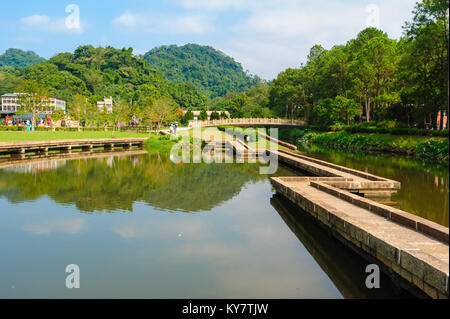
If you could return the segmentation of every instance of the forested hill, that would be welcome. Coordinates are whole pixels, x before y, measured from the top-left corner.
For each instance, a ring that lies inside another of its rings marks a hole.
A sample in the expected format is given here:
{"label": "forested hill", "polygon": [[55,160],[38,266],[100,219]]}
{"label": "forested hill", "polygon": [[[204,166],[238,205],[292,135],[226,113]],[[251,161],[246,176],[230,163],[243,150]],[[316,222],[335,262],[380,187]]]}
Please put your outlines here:
{"label": "forested hill", "polygon": [[162,73],[165,78],[175,83],[191,83],[203,94],[211,99],[219,96],[223,96],[229,92],[241,92],[253,87],[260,86],[261,80],[259,77],[251,75],[244,71],[241,64],[225,54],[209,46],[203,46],[195,44],[188,44],[183,46],[178,46],[174,45],[157,47],[146,53],[143,58],[148,62],[150,67]]}
{"label": "forested hill", "polygon": [[45,61],[45,59],[41,57],[32,51],[25,51],[18,49],[11,48],[7,50],[6,49],[5,53],[0,55],[0,66],[23,67],[31,66]]}
{"label": "forested hill", "polygon": [[174,84],[164,79],[161,73],[148,67],[146,61],[133,55],[132,48],[117,49],[112,47],[94,47],[90,45],[78,47],[74,53],[59,53],[45,62],[24,68],[0,67],[0,94],[17,91],[24,80],[32,81],[40,84],[51,94],[67,100],[70,104],[76,96],[83,96],[93,103],[100,100],[105,96],[112,96],[123,101],[133,101],[142,106],[147,98],[159,99],[165,97],[176,103],[179,107],[204,107],[207,98],[198,93],[192,85],[186,84]]}

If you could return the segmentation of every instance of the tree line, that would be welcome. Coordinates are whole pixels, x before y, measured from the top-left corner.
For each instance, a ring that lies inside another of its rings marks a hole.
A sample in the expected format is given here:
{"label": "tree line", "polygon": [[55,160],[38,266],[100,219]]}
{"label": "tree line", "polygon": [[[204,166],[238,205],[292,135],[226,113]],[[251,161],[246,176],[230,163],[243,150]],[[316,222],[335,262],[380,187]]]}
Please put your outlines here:
{"label": "tree line", "polygon": [[[62,53],[56,55],[45,62],[22,68],[4,67],[0,68],[0,93],[13,92],[24,92],[30,101],[32,96],[49,95],[67,100],[68,112],[71,118],[79,121],[83,120],[89,124],[111,124],[131,119],[133,115],[161,125],[163,121],[173,118],[178,118],[178,108],[203,108],[206,104],[207,98],[198,92],[196,88],[190,83],[184,83],[176,84],[164,79],[162,74],[150,68],[145,60],[133,55],[132,48],[126,49],[95,47],[89,45],[78,47],[74,53]],[[97,101],[102,101],[104,97],[114,97],[113,114],[108,114],[97,108]],[[21,102],[24,106],[23,111],[36,113],[26,106],[30,103]],[[54,117],[61,118],[61,112],[55,112]]]}
{"label": "tree line", "polygon": [[337,45],[328,50],[317,44],[311,48],[306,63],[297,68],[289,68],[279,74],[270,84],[238,94],[233,93],[213,101],[213,107],[228,109],[235,116],[262,117],[276,116],[294,118],[306,118],[311,124],[322,125],[349,124],[364,121],[393,121],[406,126],[424,126],[426,122],[436,127],[437,115],[439,111],[446,111],[449,115],[448,40],[448,0],[425,0],[415,5],[412,21],[405,23],[403,36],[398,40],[390,39],[385,32],[371,27],[365,29],[344,45]]}
{"label": "tree line", "polygon": [[[296,68],[289,68],[283,71],[272,81],[266,83],[243,72],[240,64],[209,47],[195,45],[160,47],[149,52],[144,58],[133,55],[132,48],[119,49],[108,47],[79,46],[74,53],[61,53],[42,63],[22,68],[0,67],[0,93],[13,92],[32,87],[29,82],[37,83],[50,94],[67,100],[69,114],[74,118],[103,124],[129,120],[133,114],[149,123],[161,124],[171,120],[186,122],[193,116],[189,113],[183,117],[179,109],[203,110],[202,119],[207,110],[228,110],[232,117],[267,117],[306,118],[310,124],[326,126],[350,124],[363,121],[390,121],[409,127],[423,127],[428,123],[436,127],[438,111],[446,111],[449,115],[448,38],[449,33],[448,12],[449,0],[424,0],[415,6],[412,21],[405,23],[403,36],[398,40],[390,39],[386,33],[375,28],[366,28],[344,45],[337,45],[328,50],[319,45],[312,46],[305,63]],[[96,102],[110,96],[115,98],[115,110],[111,116],[96,107]],[[237,72],[239,80],[230,87],[231,71]],[[151,68],[149,62],[157,66],[164,74]]]}

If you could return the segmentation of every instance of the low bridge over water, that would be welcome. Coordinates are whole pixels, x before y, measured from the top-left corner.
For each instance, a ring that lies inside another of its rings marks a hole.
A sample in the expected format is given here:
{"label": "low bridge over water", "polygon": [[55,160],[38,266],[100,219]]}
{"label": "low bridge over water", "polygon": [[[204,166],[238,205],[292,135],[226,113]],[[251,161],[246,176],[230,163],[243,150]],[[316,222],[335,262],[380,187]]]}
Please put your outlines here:
{"label": "low bridge over water", "polygon": [[409,213],[366,198],[374,196],[386,196],[400,188],[399,182],[287,151],[276,151],[279,161],[292,167],[308,173],[315,177],[272,177],[271,181],[277,193],[285,197],[311,216],[334,237],[359,254],[371,263],[375,263],[396,282],[409,291],[419,296],[428,296],[434,298],[449,298],[449,228]]}
{"label": "low bridge over water", "polygon": [[246,126],[268,126],[291,127],[303,127],[307,126],[306,121],[300,120],[279,119],[269,118],[238,118],[234,119],[223,119],[219,120],[197,121],[190,121],[189,124],[190,127],[213,127],[221,125]]}
{"label": "low bridge over water", "polygon": [[148,138],[112,138],[110,139],[72,139],[60,140],[38,141],[28,141],[6,142],[0,143],[0,155],[5,155],[10,154],[12,158],[24,159],[27,153],[30,153],[42,155],[48,155],[49,151],[58,151],[62,153],[70,153],[75,149],[79,149],[85,151],[91,151],[95,148],[103,148],[106,150],[112,150],[116,147],[120,147],[124,149],[132,149],[134,145],[141,148],[143,144]]}

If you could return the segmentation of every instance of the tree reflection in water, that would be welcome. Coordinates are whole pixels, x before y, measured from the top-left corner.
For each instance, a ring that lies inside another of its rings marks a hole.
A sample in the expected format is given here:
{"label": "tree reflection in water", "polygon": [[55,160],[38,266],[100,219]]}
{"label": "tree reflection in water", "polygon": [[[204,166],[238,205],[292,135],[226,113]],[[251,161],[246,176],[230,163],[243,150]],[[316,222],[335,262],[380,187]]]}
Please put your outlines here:
{"label": "tree reflection in water", "polygon": [[[0,196],[5,197],[12,203],[16,203],[35,200],[40,197],[46,195],[56,202],[62,204],[75,204],[78,209],[83,212],[105,211],[112,212],[119,210],[132,212],[134,202],[144,202],[159,209],[176,211],[193,212],[208,210],[234,197],[239,193],[246,183],[259,181],[268,177],[259,173],[259,164],[173,164],[167,156],[158,154],[146,155],[110,155],[106,157],[69,160],[62,161],[63,165],[51,165],[52,169],[17,170],[13,168],[0,170]],[[288,175],[293,173],[282,170],[281,174]]]}

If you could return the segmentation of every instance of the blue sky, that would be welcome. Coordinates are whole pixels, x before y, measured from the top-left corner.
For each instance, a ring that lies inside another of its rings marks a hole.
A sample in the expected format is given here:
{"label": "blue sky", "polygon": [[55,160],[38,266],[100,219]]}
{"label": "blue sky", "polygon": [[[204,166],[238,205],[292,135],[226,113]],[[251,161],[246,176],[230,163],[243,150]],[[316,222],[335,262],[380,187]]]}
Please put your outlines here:
{"label": "blue sky", "polygon": [[[315,44],[320,44],[328,49],[337,44],[343,44],[368,25],[378,26],[394,39],[401,36],[404,22],[411,19],[415,0],[262,0],[168,0],[164,1],[142,0],[117,1],[111,0],[73,0],[69,1],[53,0],[15,0],[2,3],[1,33],[0,52],[11,47],[34,51],[46,59],[60,52],[73,52],[77,46],[87,44],[119,47],[133,47],[139,55],[159,45],[195,43],[210,45],[233,57],[252,73],[270,80],[287,67],[296,67],[306,60],[309,49]],[[79,8],[79,25],[75,14]]]}

